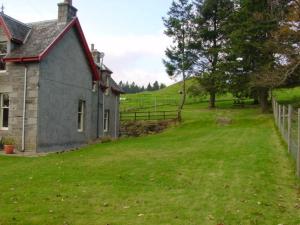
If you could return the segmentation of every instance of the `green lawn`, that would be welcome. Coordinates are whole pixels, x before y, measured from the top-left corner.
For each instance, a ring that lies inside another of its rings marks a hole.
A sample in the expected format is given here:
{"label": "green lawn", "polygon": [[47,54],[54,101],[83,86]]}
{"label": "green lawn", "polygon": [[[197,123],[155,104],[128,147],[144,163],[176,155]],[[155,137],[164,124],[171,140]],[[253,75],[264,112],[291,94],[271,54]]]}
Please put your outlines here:
{"label": "green lawn", "polygon": [[[218,224],[233,225],[243,224],[276,225],[300,225],[300,194],[299,183],[294,174],[295,168],[294,162],[288,155],[286,148],[275,129],[271,115],[262,115],[257,108],[233,109],[228,105],[212,111],[208,110],[206,105],[189,105],[184,112],[184,122],[158,135],[125,139],[111,143],[93,145],[74,152],[50,155],[46,157],[32,158],[24,158],[0,157],[0,224],[14,225],[44,224],[117,225],[156,225],[160,224],[181,225],[214,225]],[[222,125],[217,123],[218,118],[232,118],[232,124]]]}

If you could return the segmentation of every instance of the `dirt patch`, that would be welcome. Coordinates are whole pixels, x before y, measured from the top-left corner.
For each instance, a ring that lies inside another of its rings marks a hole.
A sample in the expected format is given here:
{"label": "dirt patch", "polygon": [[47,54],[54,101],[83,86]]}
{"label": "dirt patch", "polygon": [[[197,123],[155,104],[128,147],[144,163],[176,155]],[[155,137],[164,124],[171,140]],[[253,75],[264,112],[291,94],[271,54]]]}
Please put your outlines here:
{"label": "dirt patch", "polygon": [[217,124],[222,125],[220,126],[224,126],[232,124],[232,119],[228,117],[218,117],[216,120]]}
{"label": "dirt patch", "polygon": [[160,133],[172,125],[176,124],[176,120],[166,120],[162,121],[132,121],[122,122],[121,127],[121,136],[133,137],[137,137],[152,134]]}

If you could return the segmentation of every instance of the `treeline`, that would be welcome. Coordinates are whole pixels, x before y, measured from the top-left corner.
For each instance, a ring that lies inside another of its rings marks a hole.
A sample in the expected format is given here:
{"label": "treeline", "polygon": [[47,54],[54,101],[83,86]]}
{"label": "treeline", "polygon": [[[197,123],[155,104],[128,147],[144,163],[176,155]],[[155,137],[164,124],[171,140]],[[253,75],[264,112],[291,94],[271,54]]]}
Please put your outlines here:
{"label": "treeline", "polygon": [[[200,87],[193,90],[205,91],[210,97],[210,107],[215,107],[216,95],[230,91],[236,98],[250,97],[259,102],[263,111],[268,109],[271,91],[275,88],[299,85],[300,79],[300,0],[174,0],[167,15],[164,19],[165,34],[172,38],[173,44],[166,51],[166,58],[164,62],[167,73],[171,76],[181,76],[184,82],[191,75],[198,77]],[[182,107],[185,100],[185,85],[183,85],[183,96]]]}
{"label": "treeline", "polygon": [[119,85],[125,92],[126,93],[138,93],[146,91],[156,91],[162,89],[166,87],[166,85],[157,81],[156,80],[153,84],[149,83],[146,87],[144,86],[140,86],[134,83],[133,81],[130,85],[129,82],[124,83],[121,81],[120,80]]}

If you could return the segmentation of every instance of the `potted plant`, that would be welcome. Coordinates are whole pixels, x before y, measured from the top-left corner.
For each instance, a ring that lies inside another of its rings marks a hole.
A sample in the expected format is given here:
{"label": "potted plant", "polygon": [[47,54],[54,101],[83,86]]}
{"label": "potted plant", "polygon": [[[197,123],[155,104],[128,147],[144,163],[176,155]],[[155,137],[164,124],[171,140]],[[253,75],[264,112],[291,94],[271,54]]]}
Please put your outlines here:
{"label": "potted plant", "polygon": [[14,148],[15,142],[13,138],[3,138],[2,141],[4,147],[3,148],[5,153],[8,154],[13,154],[14,152]]}
{"label": "potted plant", "polygon": [[0,137],[0,150],[3,150],[3,139],[4,138]]}

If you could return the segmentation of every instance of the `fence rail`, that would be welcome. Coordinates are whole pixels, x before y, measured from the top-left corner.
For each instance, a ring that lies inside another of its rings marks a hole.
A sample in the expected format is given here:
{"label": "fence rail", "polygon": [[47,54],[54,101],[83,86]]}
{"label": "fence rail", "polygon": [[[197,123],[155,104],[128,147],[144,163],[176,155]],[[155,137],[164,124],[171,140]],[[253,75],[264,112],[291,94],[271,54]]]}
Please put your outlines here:
{"label": "fence rail", "polygon": [[297,163],[297,176],[300,177],[300,108],[295,108],[294,109],[292,105],[284,105],[277,102],[276,99],[273,99],[272,104],[275,123],[283,138],[286,142],[288,146],[288,150],[289,152],[296,161]]}
{"label": "fence rail", "polygon": [[128,121],[147,120],[164,120],[179,119],[180,115],[178,111],[149,111],[145,112],[120,112],[120,120],[123,121]]}

